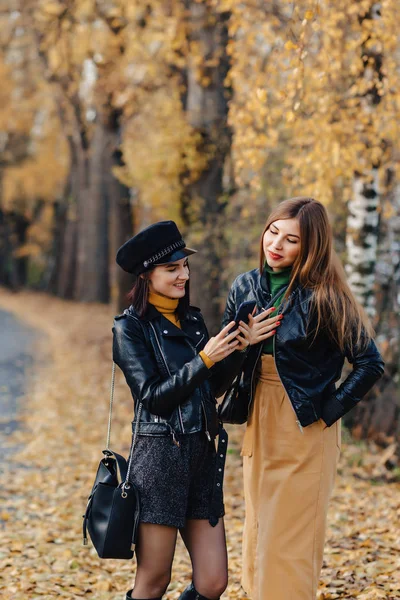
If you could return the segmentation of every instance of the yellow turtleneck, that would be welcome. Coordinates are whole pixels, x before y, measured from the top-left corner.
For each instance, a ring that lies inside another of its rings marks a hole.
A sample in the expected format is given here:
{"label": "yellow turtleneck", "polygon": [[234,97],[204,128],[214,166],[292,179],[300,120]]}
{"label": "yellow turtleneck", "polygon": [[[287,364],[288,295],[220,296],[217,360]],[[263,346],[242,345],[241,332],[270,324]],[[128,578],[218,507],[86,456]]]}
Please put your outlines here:
{"label": "yellow turtleneck", "polygon": [[[176,312],[178,306],[179,300],[166,297],[167,296],[162,296],[154,292],[149,291],[149,295],[148,299],[151,304],[166,318],[172,323],[180,329],[181,327],[179,319]],[[199,354],[207,367],[207,368],[211,368],[215,363],[206,355],[204,351],[201,351]]]}

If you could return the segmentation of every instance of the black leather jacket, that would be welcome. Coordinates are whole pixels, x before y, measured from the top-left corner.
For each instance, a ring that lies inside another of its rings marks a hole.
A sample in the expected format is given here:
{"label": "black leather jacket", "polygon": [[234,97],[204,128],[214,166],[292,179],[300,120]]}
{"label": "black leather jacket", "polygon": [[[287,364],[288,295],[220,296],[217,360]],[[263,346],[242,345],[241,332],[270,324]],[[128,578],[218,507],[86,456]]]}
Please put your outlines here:
{"label": "black leather jacket", "polygon": [[[288,299],[281,304],[279,311],[285,315],[274,337],[275,361],[278,373],[295,411],[300,429],[322,418],[329,427],[357,404],[384,372],[384,361],[372,340],[363,351],[356,350],[343,353],[321,330],[314,341],[314,335],[307,333],[307,325],[310,319],[310,303],[312,292],[297,285]],[[259,311],[266,306],[271,299],[268,280],[264,272],[261,277],[258,268],[237,277],[232,286],[228,298],[223,320],[224,325],[230,321],[240,303],[246,300],[255,300]],[[250,408],[257,382],[259,361],[262,351],[262,343],[249,348],[243,368],[239,390],[242,399],[247,402]],[[336,390],[335,383],[340,379],[345,356],[352,365],[353,370]]]}
{"label": "black leather jacket", "polygon": [[[200,310],[191,306],[185,318],[181,320],[181,329],[175,326],[150,304],[145,317],[139,318],[132,306],[119,316],[115,317],[113,329],[113,359],[123,372],[133,395],[136,415],[139,401],[143,404],[140,419],[140,434],[155,436],[171,435],[175,438],[176,434],[188,434],[204,430],[208,438],[212,439],[217,435],[218,423],[215,399],[226,391],[241,368],[245,355],[240,352],[235,352],[226,359],[208,369],[199,354],[209,339],[208,333]],[[161,410],[157,415],[151,410],[155,398],[158,406],[172,401],[177,405],[170,415]]]}

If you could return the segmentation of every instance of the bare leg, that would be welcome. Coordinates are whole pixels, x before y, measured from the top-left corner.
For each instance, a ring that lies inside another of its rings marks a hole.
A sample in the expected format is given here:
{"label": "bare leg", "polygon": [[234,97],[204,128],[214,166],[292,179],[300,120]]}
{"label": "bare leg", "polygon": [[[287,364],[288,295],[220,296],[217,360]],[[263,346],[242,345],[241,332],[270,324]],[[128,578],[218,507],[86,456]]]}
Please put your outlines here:
{"label": "bare leg", "polygon": [[227,554],[224,522],[221,517],[216,527],[212,527],[207,520],[187,520],[185,528],[180,530],[182,538],[188,550],[191,559],[193,571],[193,583],[198,593],[211,600],[218,599],[225,590],[227,586],[228,577]]}
{"label": "bare leg", "polygon": [[177,529],[171,527],[145,523],[139,525],[138,540],[136,548],[137,568],[135,584],[131,594],[132,599],[145,599],[160,598],[166,590],[169,584],[171,576],[171,570],[175,549],[177,534]]}

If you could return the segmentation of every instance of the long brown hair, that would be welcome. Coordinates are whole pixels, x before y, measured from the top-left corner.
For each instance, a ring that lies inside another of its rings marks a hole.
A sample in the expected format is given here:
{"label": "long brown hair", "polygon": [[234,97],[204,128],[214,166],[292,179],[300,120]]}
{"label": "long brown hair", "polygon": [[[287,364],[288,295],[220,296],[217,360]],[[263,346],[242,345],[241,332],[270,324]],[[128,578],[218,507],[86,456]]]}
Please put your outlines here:
{"label": "long brown hair", "polygon": [[270,214],[261,237],[260,248],[260,273],[263,269],[266,259],[263,247],[263,236],[273,222],[282,219],[298,219],[300,229],[300,251],[293,265],[290,282],[286,295],[287,299],[296,285],[313,290],[312,304],[317,316],[315,337],[322,328],[343,352],[347,348],[351,350],[357,345],[365,347],[373,335],[373,329],[365,312],[354,296],[347,282],[343,267],[333,248],[333,236],[326,209],[321,203],[310,197],[296,197],[281,202]]}
{"label": "long brown hair", "polygon": [[[141,319],[145,315],[148,309],[149,301],[148,303],[149,291],[149,276],[152,270],[144,272],[141,276],[137,276],[132,288],[127,296],[138,315]],[[188,311],[190,304],[190,293],[189,280],[187,280],[185,286],[185,296],[179,299],[177,311],[178,317],[181,319],[185,317]]]}

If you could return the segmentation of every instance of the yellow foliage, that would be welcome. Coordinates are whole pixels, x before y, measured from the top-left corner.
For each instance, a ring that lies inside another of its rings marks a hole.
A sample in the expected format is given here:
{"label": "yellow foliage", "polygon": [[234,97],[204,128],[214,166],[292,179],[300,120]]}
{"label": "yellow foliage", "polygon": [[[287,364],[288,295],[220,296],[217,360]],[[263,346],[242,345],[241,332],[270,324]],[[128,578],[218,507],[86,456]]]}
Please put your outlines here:
{"label": "yellow foliage", "polygon": [[69,162],[69,154],[65,139],[58,120],[49,107],[40,135],[37,139],[33,138],[31,144],[35,146],[32,150],[32,157],[18,165],[11,166],[4,171],[2,190],[2,203],[5,210],[11,210],[16,202],[19,203],[23,200],[24,212],[29,218],[38,199],[42,201],[53,201],[61,197],[64,184],[68,172]]}
{"label": "yellow foliage", "polygon": [[[256,191],[262,188],[262,167],[268,159],[268,151],[284,139],[288,150],[283,176],[289,193],[317,193],[327,201],[331,199],[336,183],[340,181],[345,197],[350,189],[355,168],[368,170],[372,164],[381,164],[383,169],[387,168],[389,157],[382,148],[382,140],[394,148],[397,144],[400,116],[399,107],[400,85],[399,44],[396,29],[400,14],[400,5],[394,0],[382,2],[381,17],[373,19],[365,18],[372,5],[369,1],[350,3],[345,0],[320,4],[315,13],[315,3],[305,0],[299,0],[292,15],[282,4],[280,19],[269,15],[266,8],[262,20],[260,7],[233,2],[230,29],[233,40],[229,49],[233,64],[229,80],[235,91],[230,111],[230,122],[234,131],[233,147],[238,182],[243,185],[247,180]],[[380,74],[375,68],[374,53],[383,52],[383,68]],[[366,71],[364,61],[366,51],[372,53],[368,61],[370,69]],[[376,93],[380,98],[379,104],[372,104],[371,94]]]}
{"label": "yellow foliage", "polygon": [[[160,0],[115,0],[111,2],[44,0],[25,3],[22,17],[26,39],[25,63],[30,56],[29,69],[20,58],[12,64],[7,53],[0,58],[1,102],[0,130],[9,133],[19,131],[32,138],[29,161],[5,170],[3,201],[8,208],[22,198],[28,208],[38,198],[52,200],[59,194],[68,171],[69,155],[64,135],[84,135],[91,142],[93,114],[107,123],[116,110],[121,111],[123,166],[113,170],[120,180],[138,190],[141,204],[156,217],[169,213],[178,218],[179,202],[183,186],[192,183],[207,165],[207,157],[200,150],[200,139],[189,125],[182,101],[186,93],[185,74],[188,67],[203,87],[213,85],[208,69],[216,66],[219,56],[205,57],[201,41],[191,35],[185,3]],[[230,12],[227,52],[232,62],[225,84],[234,90],[229,109],[229,121],[233,134],[233,168],[238,184],[259,194],[262,189],[265,166],[278,147],[285,149],[281,177],[289,193],[315,193],[326,201],[332,200],[339,181],[345,199],[350,193],[355,168],[368,170],[372,163],[395,168],[398,160],[390,150],[398,145],[400,117],[400,78],[398,25],[400,6],[397,0],[382,1],[380,18],[366,19],[372,0],[326,2],[281,0],[272,10],[270,3],[233,0],[206,0],[215,21],[224,10]],[[39,110],[45,104],[50,118],[40,140],[31,135]],[[376,71],[374,54],[383,53],[383,69]],[[90,62],[94,81],[84,82],[85,68]],[[38,39],[43,62],[37,60]]]}
{"label": "yellow foliage", "polygon": [[127,170],[131,176],[130,184],[140,190],[141,203],[147,207],[151,207],[155,218],[161,218],[167,214],[179,220],[179,201],[182,189],[182,175],[184,171],[194,174],[203,167],[196,150],[196,138],[185,118],[176,85],[171,82],[169,90],[163,89],[149,97],[139,114],[131,118],[126,128],[122,147]]}
{"label": "yellow foliage", "polygon": [[58,17],[64,12],[65,8],[63,2],[58,2],[54,0],[41,0],[40,5],[40,9],[45,13],[53,17]]}

